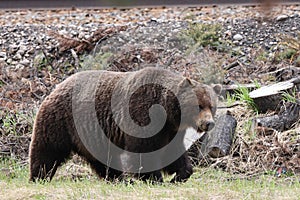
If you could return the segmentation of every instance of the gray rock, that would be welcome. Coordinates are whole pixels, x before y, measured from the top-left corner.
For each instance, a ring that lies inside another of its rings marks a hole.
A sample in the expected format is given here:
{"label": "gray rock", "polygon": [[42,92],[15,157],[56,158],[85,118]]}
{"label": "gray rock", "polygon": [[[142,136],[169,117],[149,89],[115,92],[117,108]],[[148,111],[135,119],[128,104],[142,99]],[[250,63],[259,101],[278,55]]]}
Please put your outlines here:
{"label": "gray rock", "polygon": [[19,54],[17,54],[13,56],[13,60],[21,60],[22,58],[23,57]]}
{"label": "gray rock", "polygon": [[7,57],[6,52],[0,52],[0,61],[6,61],[7,59]]}
{"label": "gray rock", "polygon": [[30,46],[32,47],[29,47],[28,51],[27,49],[27,54],[34,54],[35,50],[34,47]]}
{"label": "gray rock", "polygon": [[17,64],[15,68],[18,69],[24,69],[25,66],[19,63],[20,64]]}
{"label": "gray rock", "polygon": [[15,44],[13,44],[9,46],[9,51],[10,53],[14,53],[17,52],[18,48],[19,50],[19,46]]}
{"label": "gray rock", "polygon": [[287,19],[288,17],[289,19],[289,16],[284,14],[280,15],[279,14],[276,18],[277,21],[282,21]]}
{"label": "gray rock", "polygon": [[27,49],[28,44],[22,44],[24,45],[20,45],[19,50],[20,51],[25,51],[23,52],[27,51],[28,47]]}
{"label": "gray rock", "polygon": [[238,41],[242,40],[244,38],[241,34],[237,34],[233,36],[233,40]]}
{"label": "gray rock", "polygon": [[8,58],[6,61],[6,63],[11,64],[13,62],[12,58]]}
{"label": "gray rock", "polygon": [[18,54],[22,56],[26,53],[24,52],[26,51],[19,49],[16,54]]}
{"label": "gray rock", "polygon": [[21,62],[20,60],[20,64],[25,65],[23,66],[27,66],[31,63],[30,62],[29,60],[25,58],[25,60],[24,58]]}

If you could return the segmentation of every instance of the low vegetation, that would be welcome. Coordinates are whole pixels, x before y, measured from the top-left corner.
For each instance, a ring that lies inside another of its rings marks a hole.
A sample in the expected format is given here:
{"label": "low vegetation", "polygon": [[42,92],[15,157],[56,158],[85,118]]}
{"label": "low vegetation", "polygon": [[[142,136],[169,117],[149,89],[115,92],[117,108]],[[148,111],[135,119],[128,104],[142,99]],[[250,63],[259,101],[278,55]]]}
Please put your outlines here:
{"label": "low vegetation", "polygon": [[286,61],[288,61],[288,63],[293,64],[298,67],[300,66],[300,32],[298,32],[296,36],[287,35],[285,34],[281,34],[279,37],[280,42],[279,43],[276,47],[277,51],[274,58],[275,61],[279,62],[283,60]]}
{"label": "low vegetation", "polygon": [[222,38],[221,35],[222,26],[219,24],[215,24],[195,23],[190,23],[188,28],[184,31],[182,33],[182,38],[187,40],[192,46],[190,47],[195,48],[200,48],[209,47],[214,49],[218,49],[221,48],[224,42],[219,38]]}
{"label": "low vegetation", "polygon": [[[288,177],[286,174],[279,178],[271,174],[248,178],[239,177],[217,170],[209,168],[197,168],[195,173],[188,182],[181,184],[173,184],[167,183],[153,185],[137,181],[132,184],[120,183],[108,183],[93,176],[86,176],[80,179],[73,179],[69,176],[65,177],[55,177],[53,181],[49,183],[28,183],[28,171],[27,166],[21,166],[17,163],[10,160],[2,160],[0,163],[0,199],[126,199],[130,198],[135,199],[261,199],[265,200],[288,199],[298,199],[300,192],[300,184],[295,177]],[[66,170],[65,166],[60,171]]]}
{"label": "low vegetation", "polygon": [[235,95],[236,99],[240,101],[245,103],[248,107],[250,109],[257,113],[258,111],[258,110],[255,104],[253,99],[251,98],[249,94],[250,92],[248,88],[242,86],[238,86],[240,87],[236,90]]}

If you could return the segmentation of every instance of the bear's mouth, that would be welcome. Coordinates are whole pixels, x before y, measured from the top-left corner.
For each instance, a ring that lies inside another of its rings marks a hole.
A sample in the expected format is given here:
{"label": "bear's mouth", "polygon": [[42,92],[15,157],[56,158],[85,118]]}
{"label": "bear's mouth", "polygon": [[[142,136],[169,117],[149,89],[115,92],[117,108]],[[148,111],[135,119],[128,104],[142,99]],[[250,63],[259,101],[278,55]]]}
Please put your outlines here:
{"label": "bear's mouth", "polygon": [[207,131],[204,131],[199,128],[198,127],[197,132],[200,136],[199,139],[201,141],[203,141],[205,137],[208,133]]}
{"label": "bear's mouth", "polygon": [[200,132],[207,132],[213,129],[215,125],[215,122],[213,121],[208,121],[210,122],[203,123],[199,126],[198,127],[197,131]]}
{"label": "bear's mouth", "polygon": [[201,134],[204,132],[205,132],[207,131],[202,128],[202,127],[198,127],[197,130],[198,133]]}

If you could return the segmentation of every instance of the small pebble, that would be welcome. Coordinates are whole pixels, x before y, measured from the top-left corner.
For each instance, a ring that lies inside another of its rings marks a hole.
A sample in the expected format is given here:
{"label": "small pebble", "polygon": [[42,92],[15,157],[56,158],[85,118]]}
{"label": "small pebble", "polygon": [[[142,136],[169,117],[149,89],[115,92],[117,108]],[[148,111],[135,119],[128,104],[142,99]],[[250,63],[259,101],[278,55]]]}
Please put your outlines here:
{"label": "small pebble", "polygon": [[29,65],[31,61],[27,59],[24,59],[19,63],[25,66],[28,66]]}
{"label": "small pebble", "polygon": [[238,41],[242,40],[244,38],[241,34],[237,34],[233,36],[233,40]]}
{"label": "small pebble", "polygon": [[6,61],[7,57],[6,54],[6,52],[0,52],[0,61]]}
{"label": "small pebble", "polygon": [[276,18],[277,21],[282,21],[287,19],[288,17],[289,19],[289,16],[284,14],[280,15],[279,14]]}
{"label": "small pebble", "polygon": [[18,54],[15,54],[15,56],[13,56],[13,60],[21,60],[22,59],[22,55]]}
{"label": "small pebble", "polygon": [[19,46],[15,44],[11,44],[9,47],[9,51],[10,53],[14,53],[18,50]]}

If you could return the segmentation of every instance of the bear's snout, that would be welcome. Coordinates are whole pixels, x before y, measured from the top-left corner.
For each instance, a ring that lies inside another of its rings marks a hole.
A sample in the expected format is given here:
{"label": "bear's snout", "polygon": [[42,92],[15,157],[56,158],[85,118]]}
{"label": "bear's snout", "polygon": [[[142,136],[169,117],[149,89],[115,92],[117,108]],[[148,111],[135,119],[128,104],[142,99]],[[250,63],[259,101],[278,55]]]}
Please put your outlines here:
{"label": "bear's snout", "polygon": [[206,131],[209,131],[214,128],[215,124],[215,123],[212,119],[211,121],[207,121],[206,124],[206,129],[205,127]]}
{"label": "bear's snout", "polygon": [[198,130],[198,132],[210,131],[211,130],[214,128],[215,124],[214,120],[210,120],[204,121],[205,120],[200,120],[200,122],[199,120],[197,124]]}
{"label": "bear's snout", "polygon": [[207,110],[200,112],[199,116],[198,114],[198,119],[196,120],[196,124],[198,128],[198,131],[202,132],[205,131],[209,131],[215,126],[215,122],[214,120],[211,112]]}

